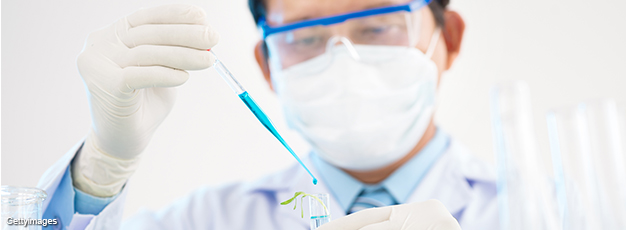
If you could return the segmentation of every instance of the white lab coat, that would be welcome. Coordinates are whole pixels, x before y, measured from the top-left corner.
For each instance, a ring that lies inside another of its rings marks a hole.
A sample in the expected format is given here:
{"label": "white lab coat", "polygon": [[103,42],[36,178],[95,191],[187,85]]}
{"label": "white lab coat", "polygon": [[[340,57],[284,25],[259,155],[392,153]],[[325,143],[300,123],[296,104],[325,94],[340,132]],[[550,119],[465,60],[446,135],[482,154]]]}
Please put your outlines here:
{"label": "white lab coat", "polygon": [[[296,229],[309,229],[308,210],[305,210],[305,218],[301,218],[300,210],[293,210],[291,205],[282,207],[279,203],[293,196],[295,191],[304,191],[308,193],[330,193],[323,180],[314,187],[305,171],[297,165],[293,166],[250,183],[236,182],[216,187],[207,187],[200,189],[157,212],[142,211],[122,224],[122,229]],[[449,147],[434,164],[409,198],[408,202],[416,202],[434,199],[441,201],[452,214],[462,213],[459,223],[464,230],[483,229],[498,229],[498,224],[495,173],[490,167],[472,156],[458,142],[452,141]],[[119,197],[111,203],[97,216],[74,214],[69,229],[116,229],[120,224],[126,189],[123,190]],[[67,167],[79,146],[76,146],[47,171],[40,182],[40,186],[52,197]],[[345,215],[336,200],[331,195],[330,204],[332,219],[340,218]],[[310,165],[310,158],[303,159]],[[45,201],[44,208],[49,204]],[[311,168],[314,174],[316,169]]]}

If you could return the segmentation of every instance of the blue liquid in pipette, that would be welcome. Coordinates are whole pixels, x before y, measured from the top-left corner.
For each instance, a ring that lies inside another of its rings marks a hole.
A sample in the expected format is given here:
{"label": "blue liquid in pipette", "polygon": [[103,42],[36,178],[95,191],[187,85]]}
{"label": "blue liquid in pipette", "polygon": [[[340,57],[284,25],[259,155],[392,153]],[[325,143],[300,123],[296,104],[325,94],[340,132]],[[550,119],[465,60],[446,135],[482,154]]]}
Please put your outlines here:
{"label": "blue liquid in pipette", "polygon": [[256,103],[248,94],[246,90],[244,92],[238,95],[240,98],[253,113],[257,118],[265,127],[269,131],[281,142],[284,147],[290,152],[313,179],[313,184],[317,185],[317,180],[303,163],[299,157],[295,153],[284,140],[276,130],[273,125],[269,119],[266,115]]}

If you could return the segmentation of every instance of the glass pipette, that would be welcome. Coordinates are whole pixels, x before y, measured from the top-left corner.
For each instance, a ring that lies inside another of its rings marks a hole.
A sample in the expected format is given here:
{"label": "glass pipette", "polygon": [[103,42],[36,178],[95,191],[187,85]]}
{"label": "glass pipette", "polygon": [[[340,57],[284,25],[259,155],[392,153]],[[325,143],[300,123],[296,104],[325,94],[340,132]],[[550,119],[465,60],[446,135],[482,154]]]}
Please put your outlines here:
{"label": "glass pipette", "polygon": [[281,143],[293,156],[308,173],[313,179],[313,184],[317,184],[317,180],[310,171],[280,135],[275,128],[267,116],[250,96],[247,92],[235,78],[232,74],[218,58],[212,50],[208,50],[215,58],[214,68],[218,73],[227,83],[230,87],[239,97],[250,110],[263,125],[266,129],[272,133]]}

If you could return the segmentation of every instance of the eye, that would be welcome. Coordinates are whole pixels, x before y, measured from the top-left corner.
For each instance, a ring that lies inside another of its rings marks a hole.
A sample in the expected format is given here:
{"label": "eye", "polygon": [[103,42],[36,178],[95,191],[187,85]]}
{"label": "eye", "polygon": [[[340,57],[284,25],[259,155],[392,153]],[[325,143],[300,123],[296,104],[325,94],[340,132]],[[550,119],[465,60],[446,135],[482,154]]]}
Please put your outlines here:
{"label": "eye", "polygon": [[294,45],[301,46],[313,46],[321,42],[322,40],[322,38],[318,36],[311,36],[313,37],[308,37],[299,39],[295,39],[292,44]]}
{"label": "eye", "polygon": [[389,31],[391,27],[391,26],[386,25],[388,26],[380,26],[364,28],[362,32],[365,34],[372,35],[376,35],[385,33]]}

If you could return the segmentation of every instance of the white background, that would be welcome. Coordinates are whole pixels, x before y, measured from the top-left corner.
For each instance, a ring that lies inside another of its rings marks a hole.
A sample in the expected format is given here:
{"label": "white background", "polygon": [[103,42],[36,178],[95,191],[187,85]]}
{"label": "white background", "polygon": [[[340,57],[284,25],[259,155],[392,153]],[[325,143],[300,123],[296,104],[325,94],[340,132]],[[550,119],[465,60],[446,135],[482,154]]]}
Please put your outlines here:
{"label": "white background", "polygon": [[[531,90],[535,127],[541,150],[548,153],[547,133],[544,116],[549,108],[572,104],[586,99],[611,97],[626,102],[626,13],[626,1],[538,0],[517,1],[511,0],[452,0],[451,8],[459,11],[466,21],[467,27],[461,55],[452,70],[444,75],[438,100],[437,123],[486,161],[493,162],[493,156],[488,101],[489,88],[495,83],[515,79],[527,80]],[[141,8],[175,2],[162,0],[116,1],[24,1],[2,1],[2,184],[35,186],[42,173],[88,132],[90,117],[84,86],[76,69],[75,59],[89,33]],[[161,126],[146,151],[140,167],[133,178],[124,217],[131,215],[141,207],[157,209],[205,184],[216,185],[238,180],[251,180],[291,164],[295,161],[258,122],[213,70],[193,71],[189,82],[180,87],[178,101],[168,118]],[[252,54],[253,47],[259,38],[245,0],[180,1],[197,5],[206,10],[211,24],[221,35],[221,41],[214,50],[266,111],[295,150],[302,155],[307,153],[307,145],[294,132],[287,130],[278,102],[263,80]]]}

